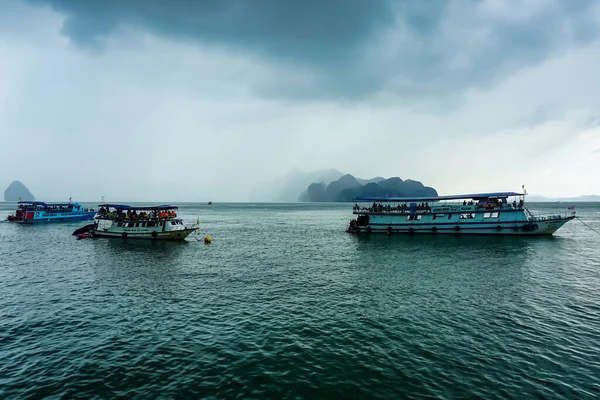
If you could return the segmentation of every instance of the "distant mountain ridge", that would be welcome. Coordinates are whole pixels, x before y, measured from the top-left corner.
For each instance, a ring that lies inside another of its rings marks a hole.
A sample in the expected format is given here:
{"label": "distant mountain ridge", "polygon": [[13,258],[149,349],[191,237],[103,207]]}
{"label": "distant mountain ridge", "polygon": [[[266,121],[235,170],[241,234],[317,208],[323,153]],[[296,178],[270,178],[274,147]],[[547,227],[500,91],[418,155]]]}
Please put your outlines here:
{"label": "distant mountain ridge", "polygon": [[565,197],[549,198],[544,196],[536,195],[527,195],[527,200],[530,202],[559,202],[563,203],[574,202],[600,202],[600,195],[583,195],[575,197]]}
{"label": "distant mountain ridge", "polygon": [[272,202],[297,202],[300,194],[306,190],[307,186],[314,182],[324,182],[328,184],[338,179],[345,174],[335,169],[321,170],[307,172],[297,169],[291,169],[285,176],[275,179],[270,182],[265,182],[255,186],[249,197],[249,201]]}
{"label": "distant mountain ridge", "polygon": [[379,177],[365,180],[356,178],[350,174],[346,174],[339,179],[328,184],[321,182],[313,183],[309,185],[305,192],[302,193],[299,199],[301,201],[316,202],[344,202],[351,201],[356,197],[429,197],[438,195],[437,191],[433,188],[425,186],[420,182],[408,179],[404,181],[398,177],[394,177],[387,179]]}
{"label": "distant mountain ridge", "polygon": [[36,199],[33,195],[29,190],[21,181],[15,180],[10,184],[4,192],[4,201],[33,201]]}

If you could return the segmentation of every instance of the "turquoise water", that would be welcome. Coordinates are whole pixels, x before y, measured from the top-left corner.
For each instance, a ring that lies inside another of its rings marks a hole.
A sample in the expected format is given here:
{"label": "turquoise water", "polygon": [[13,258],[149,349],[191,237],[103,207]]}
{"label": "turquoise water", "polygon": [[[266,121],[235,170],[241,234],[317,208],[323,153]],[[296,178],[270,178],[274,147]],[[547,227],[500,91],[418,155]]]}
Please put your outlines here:
{"label": "turquoise water", "polygon": [[[351,205],[182,204],[180,214],[188,223],[200,218],[201,236],[210,235],[214,242],[209,246],[193,238],[184,243],[140,242],[115,239],[75,240],[70,234],[80,223],[22,226],[0,222],[0,398],[83,397],[113,398],[200,397],[229,398],[343,398],[460,397],[503,398],[507,397],[588,398],[600,396],[600,237],[575,219],[550,238],[451,236],[354,236],[343,233],[351,216]],[[581,204],[576,211],[583,221],[600,230],[600,204]],[[0,219],[5,219],[14,204],[0,203]],[[533,208],[547,212],[564,211],[541,203]]]}

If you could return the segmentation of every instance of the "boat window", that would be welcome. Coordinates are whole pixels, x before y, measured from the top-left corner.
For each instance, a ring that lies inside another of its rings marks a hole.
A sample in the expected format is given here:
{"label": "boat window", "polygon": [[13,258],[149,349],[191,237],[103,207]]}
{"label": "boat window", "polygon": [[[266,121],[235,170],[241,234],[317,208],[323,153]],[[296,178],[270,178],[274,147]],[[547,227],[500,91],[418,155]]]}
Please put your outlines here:
{"label": "boat window", "polygon": [[492,213],[487,212],[485,213],[484,214],[484,218],[490,218]]}
{"label": "boat window", "polygon": [[171,225],[176,225],[176,222],[175,221],[171,221]]}
{"label": "boat window", "polygon": [[148,222],[147,226],[149,227],[153,227],[155,226],[155,222]]}
{"label": "boat window", "polygon": [[460,219],[472,219],[474,218],[473,214],[461,214]]}
{"label": "boat window", "polygon": [[140,223],[136,223],[135,226],[136,227],[140,227]]}
{"label": "boat window", "polygon": [[498,212],[494,212],[492,213],[491,214],[491,218],[497,218],[499,217],[499,213]]}

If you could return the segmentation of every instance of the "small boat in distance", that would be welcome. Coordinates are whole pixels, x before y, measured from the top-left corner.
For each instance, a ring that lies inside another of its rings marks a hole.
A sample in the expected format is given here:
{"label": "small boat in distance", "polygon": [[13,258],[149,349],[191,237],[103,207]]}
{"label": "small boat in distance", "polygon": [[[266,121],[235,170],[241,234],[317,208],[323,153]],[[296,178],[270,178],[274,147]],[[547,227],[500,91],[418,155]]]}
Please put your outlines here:
{"label": "small boat in distance", "polygon": [[505,192],[492,193],[456,195],[451,196],[382,198],[378,197],[360,197],[354,199],[353,214],[358,217],[350,221],[347,233],[393,233],[466,234],[509,235],[551,235],[567,222],[575,218],[575,213],[571,209],[571,215],[534,215],[525,205],[525,193]]}
{"label": "small boat in distance", "polygon": [[198,225],[185,225],[181,219],[177,218],[177,206],[168,205],[135,207],[119,204],[101,204],[94,223],[76,230],[73,234],[79,238],[90,237],[101,237],[131,239],[172,240],[184,240],[189,234],[198,229]]}
{"label": "small boat in distance", "polygon": [[14,215],[8,216],[7,220],[11,222],[25,224],[48,222],[61,222],[74,221],[89,220],[93,219],[95,212],[93,208],[83,208],[79,203],[47,203],[39,201],[19,201],[17,210]]}
{"label": "small boat in distance", "polygon": [[208,205],[212,205],[212,201],[210,201],[209,200]]}

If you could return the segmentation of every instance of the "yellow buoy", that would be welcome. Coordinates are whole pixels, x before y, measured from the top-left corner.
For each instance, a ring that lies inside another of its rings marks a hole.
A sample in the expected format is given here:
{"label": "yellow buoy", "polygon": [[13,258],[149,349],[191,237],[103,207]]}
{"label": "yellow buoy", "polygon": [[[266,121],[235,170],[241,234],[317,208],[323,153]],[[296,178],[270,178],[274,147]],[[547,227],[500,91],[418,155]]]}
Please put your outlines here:
{"label": "yellow buoy", "polygon": [[209,244],[213,241],[212,240],[210,236],[206,236],[204,239],[204,243]]}

